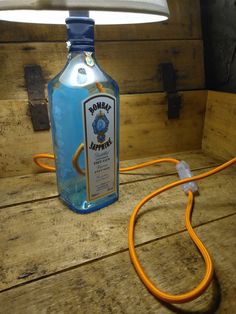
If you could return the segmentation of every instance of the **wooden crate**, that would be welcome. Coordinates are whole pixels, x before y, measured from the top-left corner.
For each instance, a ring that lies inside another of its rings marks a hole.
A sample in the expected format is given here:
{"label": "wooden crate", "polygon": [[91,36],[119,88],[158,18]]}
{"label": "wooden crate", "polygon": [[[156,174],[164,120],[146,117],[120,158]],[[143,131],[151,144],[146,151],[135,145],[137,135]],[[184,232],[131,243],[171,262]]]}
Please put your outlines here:
{"label": "wooden crate", "polygon": [[[96,50],[97,58],[103,69],[113,77],[119,84],[121,92],[121,127],[120,154],[122,160],[151,156],[156,154],[197,149],[201,149],[201,141],[204,119],[206,99],[206,91],[204,91],[204,78],[203,47],[200,22],[200,8],[198,0],[170,0],[169,4],[171,12],[175,12],[167,22],[142,25],[102,26],[96,27]],[[1,65],[0,88],[0,119],[1,127],[0,148],[0,177],[6,177],[39,172],[32,162],[32,155],[39,152],[52,152],[51,134],[47,131],[41,132],[33,132],[31,120],[28,114],[28,101],[24,78],[24,65],[31,64],[37,64],[41,66],[46,82],[57,74],[65,64],[66,56],[66,35],[64,26],[27,25],[27,24],[0,22],[0,55]],[[177,74],[177,87],[182,97],[182,108],[180,120],[167,120],[167,102],[163,87],[159,66],[164,62],[172,62]],[[155,133],[155,142],[150,136],[150,132]]]}
{"label": "wooden crate", "polygon": [[[120,175],[120,200],[112,205],[89,215],[77,215],[59,202],[54,173],[43,173],[32,163],[32,154],[40,152],[52,152],[50,131],[34,132],[28,112],[28,103],[23,76],[23,65],[33,63],[40,65],[47,80],[56,74],[62,66],[65,59],[65,29],[61,26],[28,25],[0,22],[1,61],[0,90],[0,255],[0,295],[1,313],[7,314],[28,313],[87,313],[91,314],[110,313],[191,313],[234,313],[236,306],[235,294],[236,290],[235,227],[236,207],[235,166],[219,174],[199,182],[200,196],[196,198],[193,219],[193,225],[213,257],[215,265],[215,279],[202,297],[187,304],[169,307],[151,296],[139,280],[130,262],[127,243],[127,226],[133,207],[148,193],[177,179],[175,168],[169,165],[159,165]],[[169,5],[174,14],[168,22],[150,25],[100,27],[96,28],[98,58],[102,66],[118,81],[121,88],[121,165],[126,166],[161,156],[171,156],[188,162],[195,175],[211,169],[236,155],[235,127],[236,123],[236,95],[204,90],[204,73],[199,0],[170,0]],[[137,224],[135,238],[138,255],[148,274],[157,286],[169,292],[180,293],[192,289],[202,278],[205,266],[186,233],[183,219],[186,197],[179,187],[161,195],[144,207]],[[178,85],[182,99],[181,119],[168,121],[166,99],[158,69],[160,62],[172,62],[177,71]],[[132,70],[127,77],[127,67]]]}

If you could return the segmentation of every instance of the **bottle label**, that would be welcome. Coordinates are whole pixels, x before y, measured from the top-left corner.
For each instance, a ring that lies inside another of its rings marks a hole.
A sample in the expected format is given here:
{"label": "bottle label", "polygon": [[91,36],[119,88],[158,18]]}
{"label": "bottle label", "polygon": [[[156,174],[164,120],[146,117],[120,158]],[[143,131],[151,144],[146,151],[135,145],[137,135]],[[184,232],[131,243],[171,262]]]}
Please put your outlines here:
{"label": "bottle label", "polygon": [[94,53],[91,52],[84,52],[85,56],[85,61],[88,66],[93,67],[95,64],[92,54]]}
{"label": "bottle label", "polygon": [[104,197],[115,192],[116,190],[116,172],[117,168],[116,157],[116,98],[107,94],[98,94],[86,99],[83,103],[84,124],[85,146],[86,167],[87,189],[87,195],[88,201],[96,200],[96,199]]}

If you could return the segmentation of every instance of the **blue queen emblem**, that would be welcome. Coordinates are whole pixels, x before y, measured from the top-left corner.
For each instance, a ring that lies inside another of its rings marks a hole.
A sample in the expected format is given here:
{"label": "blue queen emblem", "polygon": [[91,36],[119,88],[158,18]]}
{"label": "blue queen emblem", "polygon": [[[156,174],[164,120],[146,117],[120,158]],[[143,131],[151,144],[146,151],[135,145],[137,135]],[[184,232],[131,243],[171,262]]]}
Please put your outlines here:
{"label": "blue queen emblem", "polygon": [[104,142],[106,137],[105,134],[108,131],[109,121],[104,113],[103,114],[101,110],[100,111],[96,116],[92,124],[93,130],[95,135],[97,135],[97,140],[99,143],[103,143]]}

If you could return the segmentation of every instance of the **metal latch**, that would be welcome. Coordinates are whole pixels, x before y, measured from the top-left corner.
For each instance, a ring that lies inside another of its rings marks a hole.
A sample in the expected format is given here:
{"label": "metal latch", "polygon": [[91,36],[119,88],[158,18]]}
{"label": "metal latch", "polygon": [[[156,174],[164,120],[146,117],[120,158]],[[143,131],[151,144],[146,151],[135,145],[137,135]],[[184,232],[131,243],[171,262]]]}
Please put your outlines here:
{"label": "metal latch", "polygon": [[176,90],[176,74],[172,63],[161,63],[163,64],[160,64],[161,75],[162,73],[163,87],[166,92],[167,92],[168,108],[168,119],[175,119],[179,118],[180,114],[181,104],[181,97]]}
{"label": "metal latch", "polygon": [[34,131],[38,131],[49,130],[50,128],[49,118],[47,108],[47,100],[45,96],[44,87],[44,81],[41,67],[38,65],[25,65],[24,68],[24,73],[26,88],[28,93],[29,107],[32,123]]}

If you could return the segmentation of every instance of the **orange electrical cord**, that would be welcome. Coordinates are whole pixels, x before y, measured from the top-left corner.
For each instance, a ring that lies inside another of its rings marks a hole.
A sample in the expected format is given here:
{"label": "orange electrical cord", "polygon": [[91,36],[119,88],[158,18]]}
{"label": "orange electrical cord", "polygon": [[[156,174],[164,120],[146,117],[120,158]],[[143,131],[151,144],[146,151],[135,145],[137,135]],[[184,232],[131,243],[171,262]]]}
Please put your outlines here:
{"label": "orange electrical cord", "polygon": [[72,163],[77,172],[82,175],[85,175],[85,171],[80,168],[78,160],[79,160],[79,157],[81,153],[84,148],[84,144],[82,143],[81,143],[75,153],[72,159]]}
{"label": "orange electrical cord", "polygon": [[[140,164],[137,165],[119,169],[120,172],[126,172],[131,171],[149,166],[154,165],[158,163],[171,162],[175,164],[179,162],[177,159],[169,158],[161,158],[163,159],[154,160],[150,161]],[[33,160],[37,165],[43,169],[48,170],[53,172],[57,170],[56,169],[55,166],[50,166],[39,161],[41,159],[51,159],[55,160],[55,156],[52,154],[36,154],[34,155],[33,156]],[[83,175],[85,175],[85,171],[81,169],[78,162],[79,157],[81,153],[84,148],[84,144],[82,142],[79,146],[72,159],[72,163],[77,172]]]}
{"label": "orange electrical cord", "polygon": [[138,209],[138,205],[132,215],[130,220],[129,227],[129,246],[130,256],[134,266],[140,278],[145,285],[152,294],[163,301],[170,303],[183,303],[188,302],[196,298],[202,294],[206,290],[210,283],[212,279],[213,273],[213,264],[210,256],[206,249],[200,240],[195,233],[192,227],[190,222],[193,205],[193,193],[189,191],[188,197],[188,201],[186,209],[185,218],[186,226],[190,236],[200,251],[205,260],[206,266],[206,270],[204,278],[198,286],[190,292],[179,295],[173,295],[166,293],[155,287],[155,286],[145,273],[139,261],[135,251],[134,242],[134,226],[137,213],[143,204]]}
{"label": "orange electrical cord", "polygon": [[[46,170],[52,171],[52,172],[56,171],[56,170],[55,166],[50,166],[38,160],[43,159],[50,159],[55,160],[55,156],[52,154],[36,154],[34,155],[33,156],[33,161],[40,167]],[[80,168],[78,161],[81,153],[84,148],[84,144],[82,143],[81,143],[75,153],[72,159],[72,162],[73,166],[79,174],[85,175],[85,171],[84,170]]]}
{"label": "orange electrical cord", "polygon": [[[205,274],[202,280],[195,289],[183,294],[177,295],[169,294],[158,289],[145,273],[140,263],[135,250],[134,237],[135,222],[138,214],[143,205],[156,196],[170,189],[183,184],[199,180],[215,174],[236,163],[236,157],[229,161],[205,173],[188,178],[176,181],[154,191],[140,201],[140,202],[134,209],[130,218],[128,230],[128,244],[131,260],[138,275],[147,288],[154,296],[163,301],[169,303],[185,303],[195,299],[201,295],[208,287],[211,282],[214,273],[212,260],[207,250],[192,228],[191,223],[191,215],[193,208],[194,195],[191,190],[188,193],[188,200],[185,213],[185,224],[191,238],[199,250],[204,259],[206,266]],[[178,160],[171,158],[162,158],[162,159],[146,162],[135,166],[124,168],[120,168],[120,172],[130,171],[159,163],[167,162],[171,163],[178,164]],[[53,167],[47,166],[37,160],[41,158],[48,158],[53,159],[54,155],[44,154],[37,154],[33,158],[36,164],[45,169],[53,171]],[[77,159],[73,159],[73,164],[78,161],[79,155]]]}
{"label": "orange electrical cord", "polygon": [[40,167],[46,170],[54,172],[55,170],[56,172],[56,170],[55,166],[50,166],[41,162],[41,161],[38,160],[41,159],[50,159],[55,160],[55,156],[52,154],[35,154],[33,157],[33,161]]}
{"label": "orange electrical cord", "polygon": [[182,184],[199,180],[210,176],[219,172],[236,163],[236,158],[234,158],[229,161],[219,166],[214,169],[202,174],[189,178],[176,181],[161,188],[151,193],[142,200],[140,202],[134,209],[130,218],[128,232],[128,241],[130,256],[131,259],[138,275],[144,284],[151,293],[159,299],[168,303],[185,303],[195,299],[199,296],[206,290],[210,283],[212,279],[213,275],[213,264],[210,256],[207,250],[201,241],[197,236],[194,231],[191,225],[191,214],[193,206],[193,193],[190,191],[188,194],[188,201],[185,214],[185,224],[191,238],[199,250],[204,259],[206,266],[206,270],[205,275],[203,279],[197,287],[191,291],[180,295],[174,295],[166,293],[155,287],[155,286],[145,273],[138,259],[137,255],[135,251],[134,240],[134,229],[137,215],[143,205],[156,196],[170,189]]}

